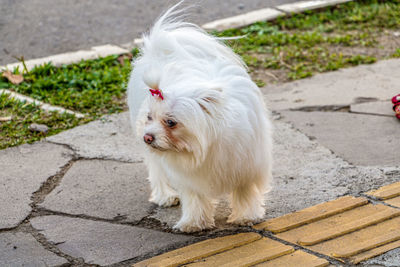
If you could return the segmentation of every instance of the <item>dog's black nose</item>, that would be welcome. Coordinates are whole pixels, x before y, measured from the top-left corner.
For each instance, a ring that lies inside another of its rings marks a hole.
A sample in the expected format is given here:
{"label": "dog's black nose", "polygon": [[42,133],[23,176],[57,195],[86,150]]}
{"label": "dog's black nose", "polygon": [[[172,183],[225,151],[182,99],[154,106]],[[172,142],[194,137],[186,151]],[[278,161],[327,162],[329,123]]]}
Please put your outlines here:
{"label": "dog's black nose", "polygon": [[145,134],[144,137],[144,142],[148,144],[151,144],[154,140],[155,139],[153,135],[149,134]]}

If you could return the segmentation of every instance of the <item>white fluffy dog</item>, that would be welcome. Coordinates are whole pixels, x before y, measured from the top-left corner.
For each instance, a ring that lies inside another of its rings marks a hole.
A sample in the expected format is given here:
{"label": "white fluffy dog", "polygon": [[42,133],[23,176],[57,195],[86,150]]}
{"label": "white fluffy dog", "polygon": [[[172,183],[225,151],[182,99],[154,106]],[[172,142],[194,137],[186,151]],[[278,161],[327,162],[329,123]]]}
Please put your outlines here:
{"label": "white fluffy dog", "polygon": [[271,125],[261,92],[249,76],[243,61],[217,38],[209,35],[197,26],[182,21],[179,16],[182,12],[174,6],[165,13],[155,24],[149,33],[143,37],[144,42],[140,55],[134,62],[128,88],[128,101],[132,119],[138,137],[143,139],[145,148],[145,161],[149,170],[149,178],[152,190],[150,201],[164,207],[175,205],[180,201],[182,206],[182,217],[174,228],[187,232],[197,231],[214,227],[214,200],[223,195],[230,194],[232,212],[227,221],[231,223],[248,225],[263,218],[265,211],[263,197],[271,180],[272,156]]}

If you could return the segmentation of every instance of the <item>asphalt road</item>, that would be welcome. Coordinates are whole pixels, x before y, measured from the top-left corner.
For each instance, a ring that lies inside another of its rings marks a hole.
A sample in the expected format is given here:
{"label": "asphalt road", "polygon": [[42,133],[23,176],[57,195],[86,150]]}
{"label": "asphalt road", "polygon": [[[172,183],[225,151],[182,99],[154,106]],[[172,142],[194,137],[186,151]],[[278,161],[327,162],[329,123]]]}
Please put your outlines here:
{"label": "asphalt road", "polygon": [[[177,2],[176,0],[71,0],[0,0],[0,65],[17,61],[13,56],[23,56],[27,59],[43,57],[55,54],[89,48],[96,45],[110,44],[122,44],[131,41],[147,29],[163,10]],[[214,20],[258,9],[296,1],[290,0],[187,0],[185,4],[195,4],[191,17],[193,22],[201,24]]]}

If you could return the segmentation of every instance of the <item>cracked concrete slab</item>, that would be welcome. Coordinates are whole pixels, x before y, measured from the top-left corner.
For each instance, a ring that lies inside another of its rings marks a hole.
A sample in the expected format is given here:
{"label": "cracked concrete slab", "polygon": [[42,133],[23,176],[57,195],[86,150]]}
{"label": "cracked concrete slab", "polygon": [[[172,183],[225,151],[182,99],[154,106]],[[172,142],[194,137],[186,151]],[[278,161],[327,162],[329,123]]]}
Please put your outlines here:
{"label": "cracked concrete slab", "polygon": [[361,99],[388,100],[394,95],[398,94],[398,84],[400,84],[400,75],[397,74],[400,67],[400,59],[391,59],[389,60],[383,60],[371,65],[364,65],[316,75],[314,77],[280,85],[273,85],[262,88],[262,92],[266,95],[268,106],[273,110],[297,109],[307,107],[336,106],[348,106],[353,103],[357,102]]}
{"label": "cracked concrete slab", "polygon": [[0,266],[59,266],[68,263],[67,260],[43,248],[39,242],[31,235],[27,233],[6,233],[0,233]]}
{"label": "cracked concrete slab", "polygon": [[72,152],[63,146],[51,144],[43,142],[39,142],[32,145],[27,144],[3,150],[0,150],[0,229],[16,227],[20,223],[31,213],[31,198],[33,193],[40,189],[41,185],[50,177],[58,173],[64,165],[66,165],[72,158]]}
{"label": "cracked concrete slab", "polygon": [[323,145],[332,150],[336,154],[348,161],[357,165],[372,166],[400,166],[400,161],[398,149],[400,146],[400,124],[395,117],[389,117],[368,115],[354,114],[342,112],[295,112],[285,111],[280,113],[297,128]]}
{"label": "cracked concrete slab", "polygon": [[39,206],[48,210],[77,215],[84,215],[111,220],[115,219],[126,222],[137,222],[150,213],[154,205],[148,201],[150,194],[150,190],[149,185],[146,179],[147,175],[147,171],[143,163],[124,163],[106,160],[82,160],[77,162],[68,170],[59,186],[54,189]]}
{"label": "cracked concrete slab", "polygon": [[89,264],[108,265],[132,259],[140,256],[149,255],[157,253],[180,246],[193,239],[193,237],[182,235],[166,233],[156,231],[132,226],[115,224],[104,222],[73,218],[51,215],[52,216],[36,217],[31,220],[32,226],[39,231],[51,242],[55,243],[58,248],[64,253],[76,258],[83,258],[85,262]]}
{"label": "cracked concrete slab", "polygon": [[80,157],[88,158],[109,159],[132,162],[139,162],[143,160],[140,152],[140,148],[135,141],[131,127],[130,120],[128,112],[122,113],[104,116],[99,120],[97,120],[50,137],[46,139],[51,142],[70,146]]}
{"label": "cracked concrete slab", "polygon": [[279,216],[314,205],[333,199],[346,194],[358,194],[369,190],[369,188],[377,188],[380,184],[395,180],[399,177],[391,176],[386,176],[384,172],[378,168],[372,167],[367,167],[353,166],[335,155],[331,151],[312,140],[302,133],[287,123],[280,121],[275,121],[274,152],[274,178],[273,187],[270,193],[266,195],[267,218],[271,218]]}
{"label": "cracked concrete slab", "polygon": [[387,101],[378,101],[361,103],[353,104],[350,107],[350,111],[354,113],[371,114],[386,116],[394,117],[393,104],[389,100]]}

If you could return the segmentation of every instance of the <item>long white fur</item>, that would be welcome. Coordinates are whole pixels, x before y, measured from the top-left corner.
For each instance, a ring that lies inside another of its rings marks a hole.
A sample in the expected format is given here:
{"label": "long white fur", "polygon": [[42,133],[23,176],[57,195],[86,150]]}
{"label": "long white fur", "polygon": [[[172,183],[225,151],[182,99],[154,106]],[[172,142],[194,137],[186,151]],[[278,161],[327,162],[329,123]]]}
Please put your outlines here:
{"label": "long white fur", "polygon": [[[264,215],[264,195],[272,179],[272,145],[271,136],[272,128],[262,94],[250,77],[242,60],[218,39],[206,33],[196,26],[180,20],[181,11],[177,10],[177,5],[167,11],[155,24],[148,35],[144,35],[144,43],[139,57],[135,60],[128,87],[128,103],[133,124],[139,139],[146,134],[154,135],[154,141],[151,146],[144,143],[146,163],[149,169],[149,179],[152,190],[150,200],[162,206],[176,205],[178,197],[182,205],[182,217],[175,227],[181,231],[190,232],[214,227],[214,200],[224,194],[231,194],[232,213],[228,221],[233,223],[246,224],[260,220]],[[148,88],[158,88],[162,90],[165,100],[150,95]],[[178,123],[174,130],[165,126],[165,121],[170,118]]]}

